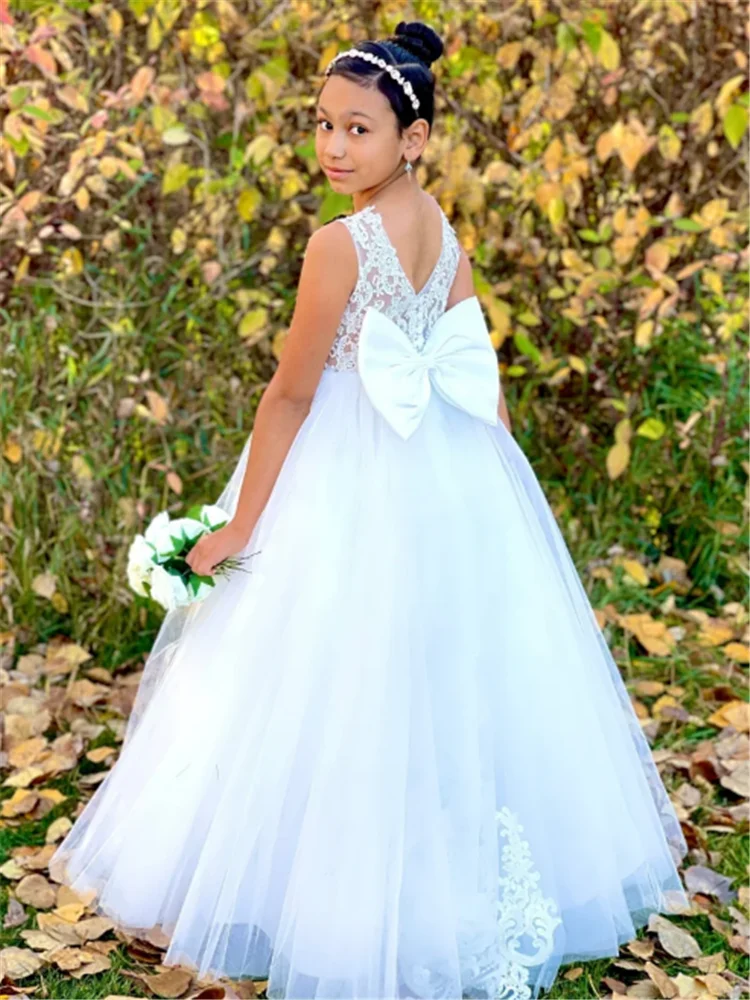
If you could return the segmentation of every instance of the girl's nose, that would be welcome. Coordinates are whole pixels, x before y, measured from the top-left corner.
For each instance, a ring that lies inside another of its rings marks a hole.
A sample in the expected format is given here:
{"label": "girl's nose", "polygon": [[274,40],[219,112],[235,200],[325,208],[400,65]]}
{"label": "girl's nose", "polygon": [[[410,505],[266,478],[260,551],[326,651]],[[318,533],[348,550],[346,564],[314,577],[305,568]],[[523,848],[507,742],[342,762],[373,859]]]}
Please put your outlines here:
{"label": "girl's nose", "polygon": [[346,141],[344,136],[338,136],[332,135],[329,141],[328,146],[330,153],[334,155],[345,152]]}

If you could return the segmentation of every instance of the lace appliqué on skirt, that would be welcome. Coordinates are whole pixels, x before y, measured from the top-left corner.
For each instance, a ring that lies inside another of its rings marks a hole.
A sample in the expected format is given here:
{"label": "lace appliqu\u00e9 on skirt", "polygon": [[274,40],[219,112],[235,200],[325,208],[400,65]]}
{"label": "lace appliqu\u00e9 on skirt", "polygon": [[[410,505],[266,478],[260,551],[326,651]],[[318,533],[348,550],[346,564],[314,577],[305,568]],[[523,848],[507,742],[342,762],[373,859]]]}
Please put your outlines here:
{"label": "lace appliqu\u00e9 on skirt", "polygon": [[[544,897],[539,884],[541,875],[534,866],[529,842],[521,836],[524,829],[516,814],[506,806],[495,813],[500,835],[506,841],[501,850],[501,874],[498,880],[495,927],[487,925],[461,928],[459,942],[459,958],[463,998],[491,998],[495,1000],[530,1000],[533,994],[528,970],[545,962],[553,950],[555,930],[562,922],[554,899]],[[418,966],[409,970],[404,979],[417,996],[459,999],[452,996],[445,974],[438,969]],[[526,947],[521,943],[524,939],[529,943]]]}

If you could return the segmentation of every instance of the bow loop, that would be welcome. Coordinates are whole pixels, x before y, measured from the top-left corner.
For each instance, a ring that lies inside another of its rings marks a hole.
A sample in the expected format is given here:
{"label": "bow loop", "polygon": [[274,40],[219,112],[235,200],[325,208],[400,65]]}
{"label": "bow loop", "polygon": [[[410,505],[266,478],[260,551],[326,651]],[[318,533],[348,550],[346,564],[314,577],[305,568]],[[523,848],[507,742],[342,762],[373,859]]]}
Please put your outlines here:
{"label": "bow loop", "polygon": [[403,439],[410,437],[422,420],[434,387],[447,402],[492,425],[497,425],[500,390],[497,359],[477,296],[473,296],[458,303],[442,315],[429,332],[422,352],[417,350],[402,329],[383,313],[371,307],[367,308],[360,333],[357,360],[357,367],[365,390],[372,404]]}

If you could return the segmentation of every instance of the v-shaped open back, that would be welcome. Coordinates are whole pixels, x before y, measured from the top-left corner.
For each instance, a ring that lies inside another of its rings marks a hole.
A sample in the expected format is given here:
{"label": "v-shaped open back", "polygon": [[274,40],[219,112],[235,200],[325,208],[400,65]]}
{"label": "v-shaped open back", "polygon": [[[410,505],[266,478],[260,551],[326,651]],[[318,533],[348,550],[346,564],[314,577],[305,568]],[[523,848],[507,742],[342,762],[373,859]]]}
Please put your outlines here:
{"label": "v-shaped open back", "polygon": [[415,290],[405,272],[395,247],[387,234],[380,212],[373,203],[358,212],[334,221],[344,224],[349,231],[356,249],[359,267],[357,280],[346,306],[325,366],[341,370],[356,370],[356,358],[359,333],[368,306],[378,309],[399,325],[416,349],[422,350],[428,332],[444,311],[456,273],[460,257],[460,247],[457,236],[440,206],[442,237],[440,251],[433,270],[420,290]]}
{"label": "v-shaped open back", "polygon": [[425,282],[419,291],[414,288],[403,267],[397,249],[388,235],[382,215],[376,205],[370,205],[361,211],[372,210],[380,226],[384,240],[389,246],[397,263],[404,280],[415,297],[422,295],[427,289],[437,271],[446,248],[447,240],[445,229],[447,225],[447,218],[438,205],[441,225],[441,241],[440,252],[433,268]]}

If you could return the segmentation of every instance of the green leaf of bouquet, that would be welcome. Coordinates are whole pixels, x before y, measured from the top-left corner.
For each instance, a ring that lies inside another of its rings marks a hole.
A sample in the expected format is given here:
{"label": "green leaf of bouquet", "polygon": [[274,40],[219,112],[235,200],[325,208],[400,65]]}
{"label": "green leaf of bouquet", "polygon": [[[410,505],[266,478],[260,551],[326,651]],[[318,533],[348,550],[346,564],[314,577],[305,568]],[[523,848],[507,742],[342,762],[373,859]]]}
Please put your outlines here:
{"label": "green leaf of bouquet", "polygon": [[175,556],[179,554],[181,550],[184,543],[184,535],[182,539],[179,535],[174,535],[170,534],[169,536],[171,541],[173,542],[173,546],[171,551],[167,553],[167,556]]}
{"label": "green leaf of bouquet", "polygon": [[202,505],[199,504],[195,504],[188,509],[184,516],[191,519],[200,520],[201,518]]}

